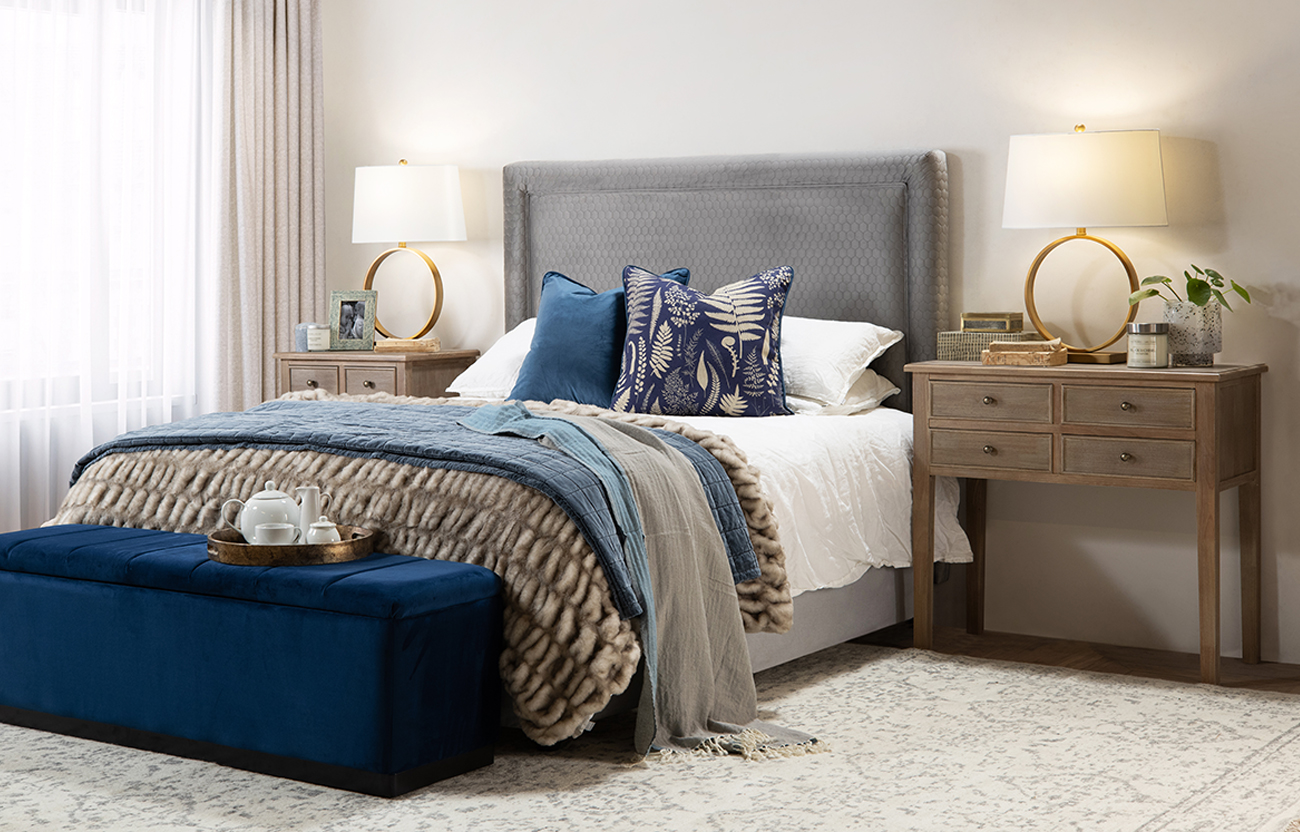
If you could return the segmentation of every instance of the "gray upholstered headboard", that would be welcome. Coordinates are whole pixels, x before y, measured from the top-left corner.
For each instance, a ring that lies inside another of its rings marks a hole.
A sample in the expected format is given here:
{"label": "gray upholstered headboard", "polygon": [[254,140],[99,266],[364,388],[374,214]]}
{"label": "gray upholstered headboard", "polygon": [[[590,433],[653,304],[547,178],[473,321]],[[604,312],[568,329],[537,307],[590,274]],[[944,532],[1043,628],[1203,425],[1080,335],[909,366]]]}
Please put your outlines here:
{"label": "gray upholstered headboard", "polygon": [[934,151],[905,155],[773,155],[586,162],[519,162],[504,168],[506,325],[510,327],[535,314],[542,274],[554,269],[600,292],[620,285],[622,269],[631,263],[658,272],[682,266],[691,270],[691,286],[707,292],[774,266],[790,265],[795,273],[785,313],[802,317],[868,321],[904,331],[907,337],[872,366],[904,390],[895,405],[910,409],[910,387],[901,369],[906,362],[934,358],[937,332],[947,325],[948,279],[948,179],[945,153]]}

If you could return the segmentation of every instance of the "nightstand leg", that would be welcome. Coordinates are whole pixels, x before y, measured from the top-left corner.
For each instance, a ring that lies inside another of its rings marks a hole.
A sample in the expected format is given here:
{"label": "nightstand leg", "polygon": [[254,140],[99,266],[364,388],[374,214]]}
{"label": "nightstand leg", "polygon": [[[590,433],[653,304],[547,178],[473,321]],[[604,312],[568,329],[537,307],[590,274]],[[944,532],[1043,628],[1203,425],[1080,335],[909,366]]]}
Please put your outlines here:
{"label": "nightstand leg", "polygon": [[933,591],[934,557],[933,539],[935,480],[922,468],[914,467],[912,533],[914,595],[913,646],[918,648],[933,649]]}
{"label": "nightstand leg", "polygon": [[1219,515],[1217,486],[1212,476],[1206,476],[1198,486],[1196,493],[1197,509],[1198,572],[1200,625],[1200,656],[1201,682],[1219,685],[1220,653],[1220,618]]}
{"label": "nightstand leg", "polygon": [[1254,664],[1261,660],[1261,489],[1259,481],[1238,486],[1242,603],[1242,640],[1243,662]]}
{"label": "nightstand leg", "polygon": [[981,635],[984,630],[985,555],[986,514],[987,498],[987,479],[967,478],[966,483],[966,532],[973,552],[973,560],[968,567],[966,580],[967,632],[974,635]]}

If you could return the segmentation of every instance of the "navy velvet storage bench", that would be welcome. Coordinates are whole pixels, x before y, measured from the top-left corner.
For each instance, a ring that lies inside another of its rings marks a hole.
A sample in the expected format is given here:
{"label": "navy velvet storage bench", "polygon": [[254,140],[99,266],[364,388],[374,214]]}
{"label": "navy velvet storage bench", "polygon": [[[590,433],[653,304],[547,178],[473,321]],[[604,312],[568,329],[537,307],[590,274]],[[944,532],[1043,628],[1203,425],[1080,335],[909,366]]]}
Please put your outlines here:
{"label": "navy velvet storage bench", "polygon": [[198,759],[371,794],[393,796],[492,762],[499,721],[500,584],[497,575],[479,566],[380,553],[351,563],[274,568],[225,565],[208,559],[203,535],[94,526],[59,526],[0,534],[0,721]]}

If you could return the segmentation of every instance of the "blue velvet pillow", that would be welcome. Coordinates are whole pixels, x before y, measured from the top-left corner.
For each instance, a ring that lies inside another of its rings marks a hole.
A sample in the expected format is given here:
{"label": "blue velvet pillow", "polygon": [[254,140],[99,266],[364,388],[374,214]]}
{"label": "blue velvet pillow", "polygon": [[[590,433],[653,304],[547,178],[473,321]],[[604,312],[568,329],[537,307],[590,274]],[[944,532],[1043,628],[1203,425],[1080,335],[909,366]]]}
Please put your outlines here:
{"label": "blue velvet pillow", "polygon": [[787,414],[780,354],[780,331],[782,315],[793,273],[789,266],[776,268],[723,287],[709,295],[669,281],[631,265],[624,270],[628,323],[620,374],[611,407],[616,410],[674,415],[755,416]]}
{"label": "blue velvet pillow", "polygon": [[[553,270],[544,275],[539,300],[537,321],[531,344],[509,398],[549,402],[558,399],[609,407],[615,383],[619,375],[621,353],[626,330],[625,294],[623,287],[599,293]],[[674,285],[685,284],[689,279],[688,269],[676,269],[661,276]]]}

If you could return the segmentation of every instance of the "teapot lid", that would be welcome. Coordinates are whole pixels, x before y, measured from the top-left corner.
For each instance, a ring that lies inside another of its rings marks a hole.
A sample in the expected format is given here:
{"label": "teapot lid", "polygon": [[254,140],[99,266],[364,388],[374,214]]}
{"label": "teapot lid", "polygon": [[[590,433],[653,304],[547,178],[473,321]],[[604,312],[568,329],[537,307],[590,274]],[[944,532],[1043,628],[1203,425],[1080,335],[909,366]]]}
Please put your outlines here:
{"label": "teapot lid", "polygon": [[288,494],[282,491],[276,490],[274,481],[267,480],[265,484],[265,490],[256,493],[249,499],[256,500],[263,500],[272,499],[276,500],[283,499],[293,500]]}
{"label": "teapot lid", "polygon": [[323,515],[309,525],[313,527],[321,526],[322,527],[333,527],[336,525],[325,516]]}

